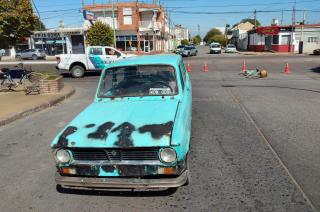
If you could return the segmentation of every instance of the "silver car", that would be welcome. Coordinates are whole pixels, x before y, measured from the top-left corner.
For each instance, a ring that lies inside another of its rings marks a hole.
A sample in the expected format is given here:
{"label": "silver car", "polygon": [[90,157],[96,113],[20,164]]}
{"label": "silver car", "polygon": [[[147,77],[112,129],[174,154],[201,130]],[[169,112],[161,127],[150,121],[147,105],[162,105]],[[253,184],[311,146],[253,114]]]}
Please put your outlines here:
{"label": "silver car", "polygon": [[233,44],[228,44],[225,49],[225,53],[237,53],[237,50],[235,45]]}
{"label": "silver car", "polygon": [[27,59],[31,59],[35,60],[40,59],[45,59],[46,57],[46,55],[44,51],[39,49],[26,49],[28,50],[24,50],[20,52],[17,52],[16,55],[16,59],[18,60]]}
{"label": "silver car", "polygon": [[193,46],[186,46],[182,51],[181,49],[180,54],[183,56],[197,56],[198,52],[198,50]]}

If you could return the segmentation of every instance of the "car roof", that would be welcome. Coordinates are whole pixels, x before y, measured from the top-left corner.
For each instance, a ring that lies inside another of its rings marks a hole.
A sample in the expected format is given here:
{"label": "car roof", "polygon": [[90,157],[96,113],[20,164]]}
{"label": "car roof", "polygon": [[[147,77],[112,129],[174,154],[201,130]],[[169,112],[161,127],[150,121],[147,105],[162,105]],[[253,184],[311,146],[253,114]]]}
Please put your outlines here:
{"label": "car roof", "polygon": [[136,56],[127,58],[123,60],[120,60],[111,64],[106,67],[108,68],[125,66],[140,65],[156,65],[154,64],[161,65],[167,65],[178,66],[182,58],[180,55],[170,54],[160,54],[158,55]]}

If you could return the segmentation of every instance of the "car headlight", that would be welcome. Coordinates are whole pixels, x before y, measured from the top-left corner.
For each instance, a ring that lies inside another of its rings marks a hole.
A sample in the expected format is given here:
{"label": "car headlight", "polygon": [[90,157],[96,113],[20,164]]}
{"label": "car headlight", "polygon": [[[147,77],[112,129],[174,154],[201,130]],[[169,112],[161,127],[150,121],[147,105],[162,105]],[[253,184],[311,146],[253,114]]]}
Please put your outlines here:
{"label": "car headlight", "polygon": [[65,163],[69,162],[71,158],[70,154],[67,150],[59,149],[61,150],[57,150],[55,154],[55,158],[57,162],[64,163]]}
{"label": "car headlight", "polygon": [[160,150],[160,158],[163,162],[168,163],[172,163],[176,161],[177,157],[175,150],[171,148],[165,148]]}

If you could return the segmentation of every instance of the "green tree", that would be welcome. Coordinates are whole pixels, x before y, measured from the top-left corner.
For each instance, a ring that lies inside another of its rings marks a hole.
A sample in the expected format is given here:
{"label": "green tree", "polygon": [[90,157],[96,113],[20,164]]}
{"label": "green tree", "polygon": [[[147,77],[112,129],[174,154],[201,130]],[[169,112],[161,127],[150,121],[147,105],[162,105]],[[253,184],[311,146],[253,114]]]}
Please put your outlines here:
{"label": "green tree", "polygon": [[187,39],[183,39],[182,41],[181,39],[181,45],[189,45],[189,41]]}
{"label": "green tree", "polygon": [[193,42],[195,45],[199,45],[201,41],[201,39],[200,35],[197,35],[193,37]]}
{"label": "green tree", "polygon": [[89,45],[94,46],[109,46],[113,45],[114,41],[114,36],[112,28],[110,26],[103,23],[101,21],[97,21],[93,26],[91,26],[87,33],[87,41]]}
{"label": "green tree", "polygon": [[35,31],[39,31],[46,30],[46,27],[42,21],[37,17],[36,16],[35,26],[34,24],[34,29]]}
{"label": "green tree", "polygon": [[29,36],[34,28],[36,19],[35,15],[34,17],[32,6],[29,0],[0,0],[0,41],[2,42],[2,46],[7,47],[10,45],[14,45],[19,42],[23,41],[24,38]]}
{"label": "green tree", "polygon": [[225,45],[227,42],[227,40],[225,36],[223,35],[216,35],[212,38],[212,42],[220,43],[221,45]]}
{"label": "green tree", "polygon": [[211,43],[217,39],[216,35],[217,36],[223,36],[221,31],[219,29],[213,28],[209,30],[204,38],[204,41],[208,42],[206,43]]}

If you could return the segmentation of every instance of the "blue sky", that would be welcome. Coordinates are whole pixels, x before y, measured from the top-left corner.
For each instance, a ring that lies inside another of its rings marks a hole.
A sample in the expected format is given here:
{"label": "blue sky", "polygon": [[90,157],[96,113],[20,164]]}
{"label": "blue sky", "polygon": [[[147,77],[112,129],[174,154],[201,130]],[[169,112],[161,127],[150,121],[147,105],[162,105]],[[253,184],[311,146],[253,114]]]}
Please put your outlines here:
{"label": "blue sky", "polygon": [[[208,0],[161,0],[169,12],[172,22],[176,24],[181,24],[189,28],[193,36],[199,31],[197,25],[200,24],[200,32],[203,36],[210,28],[217,27],[222,27],[228,24],[232,25],[240,20],[244,18],[253,18],[253,12],[256,8],[257,11],[270,11],[268,12],[257,12],[257,19],[262,22],[263,25],[270,25],[273,18],[281,20],[282,16],[281,10],[292,10],[293,0],[241,0],[243,1],[235,0],[222,1]],[[82,0],[33,0],[39,11],[41,18],[47,27],[48,28],[55,28],[59,25],[59,21],[63,20],[66,27],[81,26],[83,22],[82,14],[80,12]],[[297,0],[297,10],[306,10],[306,19],[307,23],[320,23],[320,0]],[[291,18],[292,12],[286,11],[284,13],[284,24],[291,24]],[[303,11],[298,11],[296,15],[296,20],[301,21],[303,17]],[[110,2],[110,0],[96,0],[97,3],[101,3]],[[93,0],[84,0],[87,4],[92,3]],[[143,2],[152,2],[152,0],[146,0]],[[217,13],[217,12],[222,14],[207,14],[210,13]]]}

